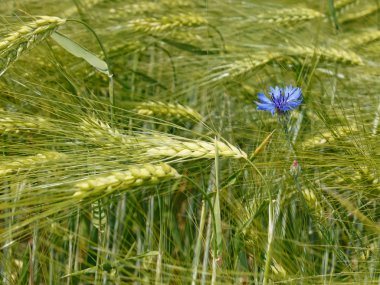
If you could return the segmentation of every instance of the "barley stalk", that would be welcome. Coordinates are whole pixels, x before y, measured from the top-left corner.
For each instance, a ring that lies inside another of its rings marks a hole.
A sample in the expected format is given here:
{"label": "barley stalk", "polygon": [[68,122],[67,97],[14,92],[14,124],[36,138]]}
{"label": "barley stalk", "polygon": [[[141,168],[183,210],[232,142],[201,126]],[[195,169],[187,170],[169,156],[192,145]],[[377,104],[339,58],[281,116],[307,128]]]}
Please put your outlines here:
{"label": "barley stalk", "polygon": [[4,38],[0,42],[0,76],[5,72],[10,65],[17,60],[22,53],[31,48],[38,43],[43,41],[61,25],[65,24],[65,20],[60,18],[56,17],[43,16],[38,18],[38,19],[23,26],[18,30],[11,33]]}
{"label": "barley stalk", "polygon": [[8,161],[6,163],[2,162],[0,165],[0,176],[3,176],[14,173],[22,169],[29,169],[32,167],[53,161],[59,160],[65,158],[65,155],[61,153],[55,152],[43,152],[45,153],[40,153],[36,155],[19,158]]}
{"label": "barley stalk", "polygon": [[303,8],[288,8],[286,9],[277,9],[268,13],[263,13],[256,16],[259,23],[290,23],[307,21],[315,19],[325,17],[322,13],[311,9]]}
{"label": "barley stalk", "polygon": [[126,25],[131,29],[136,32],[144,32],[149,33],[170,31],[176,28],[183,27],[194,27],[207,25],[208,23],[207,19],[197,15],[193,14],[180,14],[176,15],[165,16],[161,18],[143,18],[132,20]]}
{"label": "barley stalk", "polygon": [[175,179],[180,177],[177,171],[166,163],[161,163],[157,165],[149,164],[128,166],[125,171],[121,171],[111,172],[100,175],[89,177],[74,185],[74,196],[84,197],[102,192],[110,193],[118,189],[127,189],[138,186],[143,185],[157,184],[158,183],[170,179]]}
{"label": "barley stalk", "polygon": [[202,120],[202,116],[198,112],[187,106],[182,105],[177,103],[167,103],[156,101],[157,102],[150,101],[142,103],[135,107],[136,112],[141,115],[150,116],[155,116],[167,118],[174,118],[179,119],[184,118],[191,119],[199,121]]}

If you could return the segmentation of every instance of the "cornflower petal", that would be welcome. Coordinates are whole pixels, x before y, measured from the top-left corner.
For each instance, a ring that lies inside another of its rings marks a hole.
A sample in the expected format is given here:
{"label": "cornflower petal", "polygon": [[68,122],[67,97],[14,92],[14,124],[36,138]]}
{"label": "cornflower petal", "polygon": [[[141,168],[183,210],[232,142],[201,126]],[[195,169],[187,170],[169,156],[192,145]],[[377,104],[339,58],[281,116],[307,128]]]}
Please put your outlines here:
{"label": "cornflower petal", "polygon": [[263,103],[269,104],[273,104],[271,100],[267,97],[266,96],[264,93],[260,92],[258,94],[258,99]]}
{"label": "cornflower petal", "polygon": [[276,109],[274,104],[272,103],[268,104],[256,102],[257,106],[257,110],[271,111]]}
{"label": "cornflower petal", "polygon": [[287,96],[287,100],[291,101],[296,100],[302,95],[301,89],[299,88],[292,88],[291,84],[290,86],[285,88],[285,96]]}
{"label": "cornflower petal", "polygon": [[281,97],[282,90],[277,86],[274,88],[270,87],[271,93],[270,91],[271,97],[272,97],[274,102],[276,102],[277,99],[278,101]]}
{"label": "cornflower petal", "polygon": [[292,109],[297,107],[297,106],[301,104],[302,100],[298,100],[300,101],[290,101],[287,103]]}

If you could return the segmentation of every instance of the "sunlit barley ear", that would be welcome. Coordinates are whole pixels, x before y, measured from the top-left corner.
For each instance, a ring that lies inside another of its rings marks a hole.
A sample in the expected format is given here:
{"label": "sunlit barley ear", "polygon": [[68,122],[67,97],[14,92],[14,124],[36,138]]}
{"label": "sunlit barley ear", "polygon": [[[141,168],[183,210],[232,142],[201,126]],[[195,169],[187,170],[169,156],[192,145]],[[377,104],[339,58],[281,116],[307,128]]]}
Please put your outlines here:
{"label": "sunlit barley ear", "polygon": [[361,6],[361,9],[354,10],[343,14],[339,19],[339,22],[343,24],[343,23],[347,23],[353,21],[358,20],[360,19],[376,13],[379,9],[378,5],[375,3],[370,3],[369,1],[367,5],[365,5]]}
{"label": "sunlit barley ear", "polygon": [[194,14],[178,14],[176,15],[170,15],[164,16],[160,18],[141,18],[133,20],[127,23],[127,27],[131,29],[131,30],[135,32],[156,33],[169,31],[177,28],[184,27],[194,27],[207,25],[208,23],[207,19],[201,16]]}
{"label": "sunlit barley ear", "polygon": [[304,8],[286,8],[284,9],[276,9],[272,11],[265,13],[259,13],[256,17],[258,22],[263,24],[267,23],[274,24],[290,24],[299,22],[303,22],[325,17],[325,15],[315,10]]}
{"label": "sunlit barley ear", "polygon": [[90,176],[77,183],[73,186],[74,192],[73,196],[83,198],[89,196],[100,195],[104,195],[104,193],[111,193],[119,189],[125,190],[136,186],[156,184],[162,181],[179,178],[180,176],[176,170],[167,164],[163,163],[155,165],[151,164],[137,165],[131,165],[125,168],[127,170],[106,173],[99,175]]}
{"label": "sunlit barley ear", "polygon": [[167,103],[156,101],[157,102],[149,101],[150,102],[145,102],[138,104],[135,108],[136,112],[141,115],[158,117],[165,119],[183,119],[201,121],[202,117],[198,112],[191,108],[187,106],[182,105],[178,103]]}
{"label": "sunlit barley ear", "polygon": [[0,40],[0,76],[7,70],[10,65],[14,62],[26,51],[31,48],[35,45],[41,42],[51,35],[59,26],[64,25],[67,20],[56,17],[45,16],[41,16],[34,21],[28,23],[22,26],[18,29],[9,34]]}
{"label": "sunlit barley ear", "polygon": [[12,174],[18,172],[22,170],[29,171],[35,167],[51,162],[56,161],[56,162],[66,157],[66,155],[61,153],[55,152],[46,152],[42,153],[39,153],[33,156],[28,156],[14,159],[10,159],[0,164],[0,177]]}
{"label": "sunlit barley ear", "polygon": [[293,57],[299,60],[300,58],[304,60],[308,58],[312,58],[316,55],[321,62],[329,62],[340,63],[346,65],[364,65],[363,59],[359,55],[354,52],[350,50],[337,47],[325,47],[323,46],[316,48],[312,46],[302,45],[291,45],[286,48],[286,52],[288,56]]}
{"label": "sunlit barley ear", "polygon": [[347,37],[345,37],[342,41],[342,46],[345,46],[351,48],[357,47],[364,46],[372,42],[374,42],[380,39],[380,31],[376,30],[371,30],[373,31],[368,31],[358,34],[356,33]]}
{"label": "sunlit barley ear", "polygon": [[345,127],[347,126],[340,126],[335,128],[331,131],[328,131],[320,133],[309,139],[305,140],[301,145],[305,148],[311,148],[322,147],[334,142],[338,140],[342,141],[347,140],[355,133],[359,131],[358,130],[355,126]]}
{"label": "sunlit barley ear", "polygon": [[360,0],[335,0],[334,3],[334,7],[337,13],[337,14],[341,14],[345,12],[347,10],[359,4],[360,4]]}
{"label": "sunlit barley ear", "polygon": [[47,128],[50,127],[49,123],[44,118],[37,116],[29,116],[24,114],[18,113],[6,112],[0,110],[0,134],[15,133],[22,133],[27,132],[31,133],[31,132],[35,133]]}
{"label": "sunlit barley ear", "polygon": [[[197,140],[178,140],[173,138],[167,137],[168,138],[162,137],[162,139],[155,142],[156,146],[153,146],[147,149],[146,154],[150,157],[167,157],[194,158],[214,158],[216,154],[215,149],[215,144],[210,142],[203,141]],[[247,159],[247,154],[243,151],[236,147],[226,142],[226,143],[217,140],[216,144],[218,155],[222,157],[242,158]]]}

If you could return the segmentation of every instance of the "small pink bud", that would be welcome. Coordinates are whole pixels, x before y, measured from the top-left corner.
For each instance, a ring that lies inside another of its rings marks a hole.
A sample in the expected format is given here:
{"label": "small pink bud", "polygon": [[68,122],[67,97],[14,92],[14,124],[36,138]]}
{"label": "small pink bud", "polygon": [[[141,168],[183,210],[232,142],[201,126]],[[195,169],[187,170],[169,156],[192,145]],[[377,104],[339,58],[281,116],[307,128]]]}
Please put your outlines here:
{"label": "small pink bud", "polygon": [[298,175],[300,173],[301,169],[301,168],[297,160],[294,160],[290,168],[290,173],[293,175]]}

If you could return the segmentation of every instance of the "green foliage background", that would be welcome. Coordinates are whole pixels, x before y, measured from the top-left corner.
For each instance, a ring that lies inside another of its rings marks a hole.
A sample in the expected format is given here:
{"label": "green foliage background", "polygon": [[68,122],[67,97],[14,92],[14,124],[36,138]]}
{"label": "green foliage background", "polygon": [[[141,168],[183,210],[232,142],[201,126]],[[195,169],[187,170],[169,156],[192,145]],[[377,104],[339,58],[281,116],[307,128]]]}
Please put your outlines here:
{"label": "green foliage background", "polygon": [[[2,284],[341,284],[378,284],[380,280],[379,143],[380,92],[379,2],[375,0],[282,1],[192,0],[131,1],[83,0],[61,1],[3,0],[0,5],[0,238],[0,276]],[[291,113],[289,135],[294,147],[292,152],[276,116],[255,109],[256,94],[276,85],[283,87],[291,84],[302,88],[304,100],[300,108]],[[81,46],[76,49],[85,55],[81,59],[69,53],[51,37],[55,31]],[[107,68],[103,73],[95,68],[102,59]],[[302,169],[289,170],[296,157]]]}

